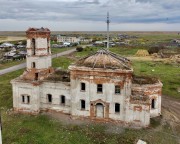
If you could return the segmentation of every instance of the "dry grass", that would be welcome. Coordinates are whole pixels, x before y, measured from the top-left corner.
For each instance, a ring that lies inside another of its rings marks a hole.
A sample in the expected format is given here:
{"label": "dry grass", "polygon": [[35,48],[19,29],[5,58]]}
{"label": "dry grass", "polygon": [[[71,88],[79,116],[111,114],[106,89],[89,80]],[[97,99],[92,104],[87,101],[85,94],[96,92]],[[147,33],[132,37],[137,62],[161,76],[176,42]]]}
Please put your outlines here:
{"label": "dry grass", "polygon": [[9,41],[7,42],[15,41],[26,40],[26,37],[12,36],[9,36],[5,37],[0,37],[0,42],[6,42]]}

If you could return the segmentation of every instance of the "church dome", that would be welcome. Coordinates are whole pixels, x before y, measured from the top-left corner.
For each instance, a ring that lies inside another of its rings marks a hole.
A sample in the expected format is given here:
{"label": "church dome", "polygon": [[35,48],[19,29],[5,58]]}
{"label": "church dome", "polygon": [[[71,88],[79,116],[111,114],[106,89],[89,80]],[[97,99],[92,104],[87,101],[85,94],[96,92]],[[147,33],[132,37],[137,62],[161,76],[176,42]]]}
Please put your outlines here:
{"label": "church dome", "polygon": [[116,69],[120,69],[131,70],[131,65],[130,60],[127,59],[127,58],[120,56],[105,49],[100,49],[100,50],[81,59],[76,63],[77,66],[81,66],[95,68],[99,68]]}

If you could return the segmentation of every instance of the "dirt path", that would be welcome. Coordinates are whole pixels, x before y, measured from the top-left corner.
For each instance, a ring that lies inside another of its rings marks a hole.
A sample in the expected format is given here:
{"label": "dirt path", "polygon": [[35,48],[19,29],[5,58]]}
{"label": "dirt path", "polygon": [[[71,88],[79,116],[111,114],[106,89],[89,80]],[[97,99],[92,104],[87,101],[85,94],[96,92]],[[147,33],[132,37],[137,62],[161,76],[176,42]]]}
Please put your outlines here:
{"label": "dirt path", "polygon": [[170,112],[174,117],[174,119],[170,119],[175,121],[179,123],[180,123],[180,100],[175,99],[170,97],[171,96],[162,96],[162,108]]}
{"label": "dirt path", "polygon": [[168,58],[156,58],[152,56],[139,57],[135,56],[128,56],[130,57],[126,57],[131,60],[145,61],[167,61],[170,59]]}

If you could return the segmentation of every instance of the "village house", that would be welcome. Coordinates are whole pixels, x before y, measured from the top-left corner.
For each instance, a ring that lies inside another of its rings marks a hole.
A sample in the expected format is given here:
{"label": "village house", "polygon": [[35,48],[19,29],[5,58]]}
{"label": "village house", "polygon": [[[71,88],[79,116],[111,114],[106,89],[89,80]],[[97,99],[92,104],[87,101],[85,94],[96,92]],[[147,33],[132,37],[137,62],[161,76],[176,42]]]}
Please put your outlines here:
{"label": "village house", "polygon": [[57,37],[57,42],[65,43],[69,42],[67,43],[79,43],[80,41],[80,39],[76,37],[67,36],[59,35]]}
{"label": "village house", "polygon": [[158,116],[161,114],[161,100],[162,84],[158,79],[146,77],[137,77],[133,75],[133,69],[130,61],[126,58],[115,54],[106,49],[100,49],[96,52],[85,57],[70,65],[68,71],[57,70],[52,67],[50,41],[50,30],[46,28],[30,28],[26,31],[27,37],[27,61],[26,59],[27,68],[21,76],[11,81],[13,92],[13,107],[15,111],[26,113],[37,114],[42,111],[54,111],[68,114],[74,117],[82,117],[92,119],[118,121],[128,125],[134,125],[142,127],[147,127],[150,123],[150,118]]}

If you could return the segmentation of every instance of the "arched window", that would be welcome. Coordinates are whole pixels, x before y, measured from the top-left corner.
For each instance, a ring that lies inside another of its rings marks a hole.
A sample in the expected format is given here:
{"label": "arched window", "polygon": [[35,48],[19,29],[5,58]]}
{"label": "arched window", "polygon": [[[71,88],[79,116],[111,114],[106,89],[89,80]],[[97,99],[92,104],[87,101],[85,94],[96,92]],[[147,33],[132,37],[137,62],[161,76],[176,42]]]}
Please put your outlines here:
{"label": "arched window", "polygon": [[154,109],[155,109],[155,99],[152,99],[151,104],[151,108]]}
{"label": "arched window", "polygon": [[85,100],[81,100],[81,110],[84,110],[85,108]]}
{"label": "arched window", "polygon": [[115,103],[115,113],[119,113],[120,111],[120,104],[119,103]]}
{"label": "arched window", "polygon": [[36,53],[35,49],[36,45],[34,37],[32,40],[32,54],[35,55]]}
{"label": "arched window", "polygon": [[47,94],[47,101],[48,103],[52,103],[52,95],[51,94]]}
{"label": "arched window", "polygon": [[65,104],[65,96],[63,94],[61,97],[61,104]]}

